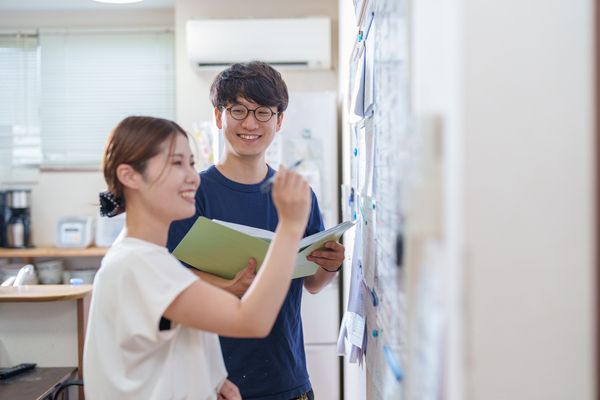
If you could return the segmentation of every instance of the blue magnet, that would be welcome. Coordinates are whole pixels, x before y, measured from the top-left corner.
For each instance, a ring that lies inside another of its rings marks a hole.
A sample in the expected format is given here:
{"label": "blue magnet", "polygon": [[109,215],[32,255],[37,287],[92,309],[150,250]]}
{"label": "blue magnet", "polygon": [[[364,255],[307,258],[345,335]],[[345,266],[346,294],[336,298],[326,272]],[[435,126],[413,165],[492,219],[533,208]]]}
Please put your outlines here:
{"label": "blue magnet", "polygon": [[373,329],[372,332],[372,336],[374,337],[378,337],[379,333],[377,329]]}
{"label": "blue magnet", "polygon": [[354,148],[354,156],[357,156],[358,154],[358,149],[356,148]]}
{"label": "blue magnet", "polygon": [[385,359],[390,369],[398,382],[400,382],[403,378],[403,372],[401,368],[399,363],[391,350],[388,346],[383,346],[384,355]]}
{"label": "blue magnet", "polygon": [[373,306],[376,307],[378,304],[378,299],[377,295],[374,290],[375,289],[370,289],[369,292],[370,293]]}

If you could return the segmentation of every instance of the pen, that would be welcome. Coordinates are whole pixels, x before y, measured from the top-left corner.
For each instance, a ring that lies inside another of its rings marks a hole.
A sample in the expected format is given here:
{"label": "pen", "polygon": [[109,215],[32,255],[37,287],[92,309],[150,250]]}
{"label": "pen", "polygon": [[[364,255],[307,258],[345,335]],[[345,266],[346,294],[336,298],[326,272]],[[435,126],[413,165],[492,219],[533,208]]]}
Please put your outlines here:
{"label": "pen", "polygon": [[[270,190],[275,178],[275,175],[271,177],[265,182],[261,185],[260,190],[260,191],[264,193],[269,191]],[[287,169],[291,171],[295,170],[298,166],[300,166],[304,159],[300,159],[287,168]]]}

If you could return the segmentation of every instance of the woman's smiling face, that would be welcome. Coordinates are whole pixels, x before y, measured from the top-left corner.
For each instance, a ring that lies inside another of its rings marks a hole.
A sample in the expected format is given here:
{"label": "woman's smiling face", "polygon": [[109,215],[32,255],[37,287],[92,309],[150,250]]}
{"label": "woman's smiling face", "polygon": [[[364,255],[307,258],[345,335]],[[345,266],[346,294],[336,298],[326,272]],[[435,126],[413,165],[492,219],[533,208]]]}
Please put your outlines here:
{"label": "woman's smiling face", "polygon": [[182,134],[177,133],[174,138],[164,141],[158,154],[149,159],[144,174],[144,184],[140,189],[140,193],[151,211],[155,216],[160,215],[164,219],[170,221],[188,218],[195,214],[195,195],[199,185],[200,179],[194,165],[194,157],[191,151],[187,137]]}

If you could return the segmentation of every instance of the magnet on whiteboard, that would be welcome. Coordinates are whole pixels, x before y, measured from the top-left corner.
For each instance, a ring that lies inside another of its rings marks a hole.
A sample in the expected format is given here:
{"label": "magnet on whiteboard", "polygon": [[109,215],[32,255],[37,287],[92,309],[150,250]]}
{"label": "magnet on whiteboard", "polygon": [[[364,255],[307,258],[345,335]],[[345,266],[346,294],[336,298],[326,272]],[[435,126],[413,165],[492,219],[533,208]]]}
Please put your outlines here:
{"label": "magnet on whiteboard", "polygon": [[369,289],[369,292],[371,296],[372,303],[374,307],[378,306],[378,297],[374,289]]}
{"label": "magnet on whiteboard", "polygon": [[399,268],[403,265],[404,245],[404,239],[402,233],[398,233],[397,235],[396,242],[396,263]]}
{"label": "magnet on whiteboard", "polygon": [[398,361],[397,360],[392,351],[388,346],[383,346],[384,355],[385,359],[391,371],[398,382],[400,382],[403,378],[403,372]]}

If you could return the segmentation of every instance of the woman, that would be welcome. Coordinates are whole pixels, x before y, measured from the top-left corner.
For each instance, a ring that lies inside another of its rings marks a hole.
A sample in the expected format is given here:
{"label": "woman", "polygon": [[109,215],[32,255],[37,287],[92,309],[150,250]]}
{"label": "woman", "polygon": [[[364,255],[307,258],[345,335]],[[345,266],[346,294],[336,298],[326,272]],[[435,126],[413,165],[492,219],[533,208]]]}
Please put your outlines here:
{"label": "woman", "polygon": [[169,226],[172,221],[190,217],[195,213],[194,195],[200,183],[186,133],[175,122],[151,117],[128,117],[116,127],[109,138],[103,161],[104,176],[109,190],[100,196],[104,213],[113,216],[126,211],[127,235],[113,245],[104,258],[95,280],[84,353],[84,372],[86,399],[241,399],[237,387],[227,380],[217,334],[233,337],[264,337],[269,333],[290,284],[297,248],[306,226],[310,205],[309,185],[298,175],[281,167],[276,177],[273,188],[273,197],[279,216],[279,224],[267,255],[254,283],[241,299],[203,281],[179,263],[165,248]]}

